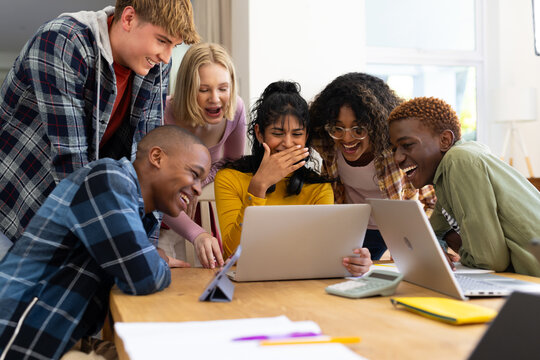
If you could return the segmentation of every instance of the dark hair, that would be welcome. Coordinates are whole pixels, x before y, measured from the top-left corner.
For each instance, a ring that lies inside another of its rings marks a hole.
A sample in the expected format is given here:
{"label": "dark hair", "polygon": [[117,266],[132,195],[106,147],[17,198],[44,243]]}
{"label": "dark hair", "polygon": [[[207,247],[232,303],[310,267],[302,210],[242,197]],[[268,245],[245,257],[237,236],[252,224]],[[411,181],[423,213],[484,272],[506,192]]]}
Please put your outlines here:
{"label": "dark hair", "polygon": [[146,134],[137,145],[137,158],[146,156],[147,152],[154,146],[159,146],[166,152],[173,154],[178,154],[178,151],[188,152],[193,144],[199,144],[205,146],[203,142],[199,138],[188,131],[174,124],[164,125],[153,129]]}
{"label": "dark hair", "polygon": [[335,124],[342,106],[349,106],[354,113],[358,124],[365,126],[368,130],[368,135],[375,157],[381,156],[383,151],[390,147],[387,119],[391,111],[402,101],[386,83],[381,79],[365,73],[351,72],[338,77],[326,86],[321,93],[316,96],[310,107],[310,114],[313,124],[313,136],[329,143],[333,141],[323,127],[328,123]]}
{"label": "dark hair", "polygon": [[[264,147],[258,141],[255,134],[255,125],[263,135],[266,129],[278,121],[285,122],[287,116],[294,116],[298,119],[299,123],[306,131],[307,137],[305,146],[309,148],[311,136],[311,127],[307,103],[300,94],[300,87],[298,83],[287,81],[278,81],[270,84],[266,88],[251,110],[251,122],[249,123],[247,132],[251,146],[251,155],[244,156],[236,161],[226,164],[225,167],[231,168],[246,173],[256,173],[259,167],[265,152]],[[313,170],[306,166],[310,163],[318,165],[309,155],[305,160],[307,164],[296,170],[291,176],[287,185],[287,196],[300,194],[302,188],[304,183],[323,183],[328,181]],[[269,188],[267,193],[272,193],[275,189],[275,185]]]}

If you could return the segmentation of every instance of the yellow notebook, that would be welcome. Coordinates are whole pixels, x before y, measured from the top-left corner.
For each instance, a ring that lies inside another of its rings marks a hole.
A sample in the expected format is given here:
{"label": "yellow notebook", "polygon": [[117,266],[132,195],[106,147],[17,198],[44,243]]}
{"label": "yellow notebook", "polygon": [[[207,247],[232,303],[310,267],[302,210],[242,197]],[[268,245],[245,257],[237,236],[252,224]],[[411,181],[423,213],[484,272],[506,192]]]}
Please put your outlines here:
{"label": "yellow notebook", "polygon": [[435,297],[397,297],[389,299],[395,307],[402,306],[408,310],[423,316],[433,319],[456,325],[489,322],[498,314],[495,310],[467,302],[451,299]]}

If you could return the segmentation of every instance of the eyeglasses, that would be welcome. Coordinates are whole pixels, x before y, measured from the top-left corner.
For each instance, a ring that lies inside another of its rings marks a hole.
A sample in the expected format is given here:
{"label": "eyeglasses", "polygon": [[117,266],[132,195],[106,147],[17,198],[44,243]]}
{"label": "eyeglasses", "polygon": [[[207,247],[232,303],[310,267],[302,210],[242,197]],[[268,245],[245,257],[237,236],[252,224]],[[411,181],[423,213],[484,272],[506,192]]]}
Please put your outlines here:
{"label": "eyeglasses", "polygon": [[354,126],[350,128],[346,128],[334,125],[326,124],[324,128],[332,138],[338,140],[344,138],[347,131],[350,131],[351,136],[356,139],[361,140],[367,137],[368,133],[367,129],[362,126]]}

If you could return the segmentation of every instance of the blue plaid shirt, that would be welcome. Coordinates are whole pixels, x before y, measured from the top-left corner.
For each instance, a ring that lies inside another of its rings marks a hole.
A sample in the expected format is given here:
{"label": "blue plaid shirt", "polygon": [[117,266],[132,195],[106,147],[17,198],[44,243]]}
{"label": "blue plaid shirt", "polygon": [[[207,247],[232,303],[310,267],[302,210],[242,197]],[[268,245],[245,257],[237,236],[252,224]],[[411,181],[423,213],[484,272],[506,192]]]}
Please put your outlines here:
{"label": "blue plaid shirt", "polygon": [[[137,295],[151,293],[162,290],[170,284],[170,269],[147,238],[158,223],[153,213],[145,214],[143,201],[135,170],[129,161],[124,158],[120,160],[104,159],[90,163],[60,182],[37,212],[20,239],[12,247],[0,264],[0,353],[6,348],[18,323],[22,325],[7,353],[6,359],[23,359],[25,355],[33,359],[58,358],[67,351],[81,338],[95,333],[101,328],[108,309],[109,292],[114,283],[125,293]],[[26,309],[30,309],[24,319],[23,314]]]}
{"label": "blue plaid shirt", "polygon": [[[24,47],[7,76],[0,90],[0,230],[13,242],[17,241],[35,213],[55,186],[69,174],[94,160],[96,151],[95,135],[97,130],[100,140],[107,127],[116,97],[116,79],[113,67],[103,57],[96,39],[99,35],[108,42],[108,34],[94,34],[91,28],[71,17],[66,16],[57,18],[43,25]],[[148,132],[161,124],[161,110],[168,84],[170,64],[162,67],[156,66],[145,76],[135,75],[133,79],[131,104],[125,124],[118,129],[116,138],[108,142],[121,149],[122,153],[118,156],[103,153],[103,157],[118,158],[135,154],[136,144]],[[99,120],[96,112],[99,76]],[[160,100],[160,85],[163,90],[163,98]],[[162,76],[163,83],[160,82],[160,67]],[[108,11],[112,14],[112,6]]]}

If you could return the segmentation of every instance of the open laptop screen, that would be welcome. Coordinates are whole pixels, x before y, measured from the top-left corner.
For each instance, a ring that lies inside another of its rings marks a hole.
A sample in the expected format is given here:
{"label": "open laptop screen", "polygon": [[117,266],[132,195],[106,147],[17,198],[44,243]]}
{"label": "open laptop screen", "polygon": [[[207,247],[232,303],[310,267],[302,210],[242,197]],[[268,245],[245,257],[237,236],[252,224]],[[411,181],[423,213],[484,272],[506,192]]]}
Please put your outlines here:
{"label": "open laptop screen", "polygon": [[242,254],[238,262],[234,280],[241,281],[278,280],[343,277],[350,275],[342,264],[343,257],[352,255],[354,249],[362,246],[371,210],[368,204],[337,204],[335,205],[291,205],[269,206],[253,206],[246,208],[241,237]]}

